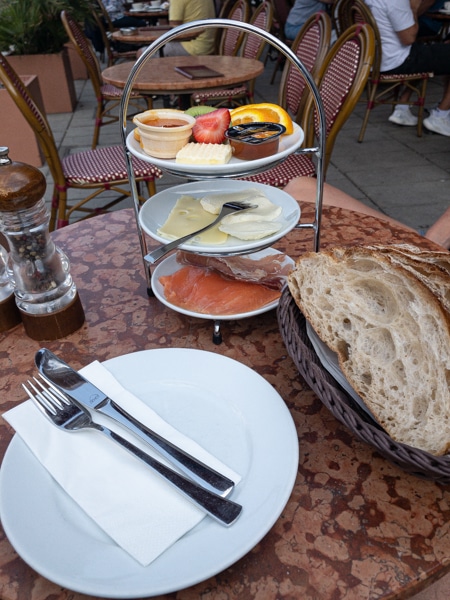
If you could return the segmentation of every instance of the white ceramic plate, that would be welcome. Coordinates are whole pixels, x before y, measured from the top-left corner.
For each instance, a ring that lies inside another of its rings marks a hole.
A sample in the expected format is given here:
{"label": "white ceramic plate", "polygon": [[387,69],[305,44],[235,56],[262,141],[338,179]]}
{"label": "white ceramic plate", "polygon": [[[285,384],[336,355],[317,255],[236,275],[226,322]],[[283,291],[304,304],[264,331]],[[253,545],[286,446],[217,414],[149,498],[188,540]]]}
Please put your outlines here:
{"label": "white ceramic plate", "polygon": [[163,226],[176,202],[183,194],[200,198],[208,194],[219,193],[229,193],[255,188],[261,189],[270,201],[282,207],[282,213],[275,221],[281,224],[280,230],[274,234],[257,240],[242,240],[229,235],[225,244],[208,245],[195,242],[191,240],[180,246],[182,249],[199,253],[224,254],[247,252],[269,246],[283,237],[296,226],[300,219],[300,210],[299,203],[283,190],[262,184],[244,181],[226,180],[218,180],[193,182],[169,188],[150,197],[140,210],[139,219],[142,229],[151,237],[162,243],[171,241],[158,234],[158,229]]}
{"label": "white ceramic plate", "polygon": [[360,407],[376,421],[374,416],[360,397],[351,386],[341,370],[339,364],[337,354],[332,351],[320,338],[307,320],[306,325],[307,334],[322,365],[341,386],[355,401]]}
{"label": "white ceramic plate", "polygon": [[238,362],[215,353],[189,349],[158,349],[133,353],[109,360],[105,363],[123,385],[154,408],[166,420],[199,443],[242,475],[242,480],[232,495],[232,499],[243,505],[243,513],[235,524],[227,528],[207,517],[147,567],[142,567],[101,531],[54,481],[17,435],[13,437],[5,456],[0,473],[0,515],[7,537],[20,556],[41,575],[63,587],[97,597],[120,598],[139,598],[168,593],[191,586],[224,570],[249,552],[271,528],[281,513],[292,491],[298,468],[298,438],[292,418],[283,400],[270,384],[253,370]]}
{"label": "white ceramic plate", "polygon": [[265,168],[270,168],[271,165],[282,160],[301,146],[303,142],[304,136],[303,130],[294,122],[294,132],[290,135],[282,136],[280,140],[279,150],[276,154],[263,158],[250,161],[242,160],[233,157],[227,164],[221,165],[185,165],[176,163],[174,159],[164,159],[152,157],[144,152],[135,138],[133,132],[130,132],[127,137],[127,146],[131,153],[138,158],[151,163],[173,174],[179,175],[191,178],[200,177],[205,177],[242,176],[249,174],[253,171],[259,171]]}
{"label": "white ceramic plate", "polygon": [[[175,253],[157,265],[152,274],[151,283],[154,294],[161,302],[170,308],[182,314],[198,318],[217,320],[236,320],[250,317],[270,311],[278,306],[279,300],[272,302],[257,310],[234,314],[232,315],[207,314],[190,311],[169,302],[165,296],[164,288],[159,281],[159,277],[170,275],[181,269],[184,265],[177,262]],[[270,254],[280,254],[280,252],[272,248],[265,249],[247,256],[256,260]],[[294,265],[294,261],[288,256],[284,262]]]}

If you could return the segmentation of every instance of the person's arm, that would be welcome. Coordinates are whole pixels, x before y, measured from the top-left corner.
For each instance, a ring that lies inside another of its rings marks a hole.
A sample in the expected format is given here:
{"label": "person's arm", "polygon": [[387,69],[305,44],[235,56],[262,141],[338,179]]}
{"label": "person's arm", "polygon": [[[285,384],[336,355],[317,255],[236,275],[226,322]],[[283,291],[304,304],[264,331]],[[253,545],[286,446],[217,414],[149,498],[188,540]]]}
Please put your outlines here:
{"label": "person's arm", "polygon": [[450,250],[450,206],[444,213],[428,230],[425,235],[426,238],[434,242],[439,244],[445,248]]}
{"label": "person's arm", "polygon": [[403,45],[408,46],[412,45],[416,40],[417,35],[418,31],[418,12],[421,6],[422,0],[410,0],[411,11],[413,15],[414,19],[414,24],[404,30],[396,31],[397,36],[398,36],[400,41]]}
{"label": "person's arm", "polygon": [[422,0],[419,5],[417,9],[417,15],[420,16],[422,15],[429,10],[430,10],[435,3],[435,0]]}
{"label": "person's arm", "polygon": [[[413,230],[413,229],[385,214],[368,206],[335,187],[325,182],[323,188],[323,206],[333,206],[350,210],[383,219],[397,226],[400,226],[406,229]],[[298,177],[291,180],[283,190],[300,203],[304,202],[315,203],[317,190],[317,180],[312,177]],[[450,219],[450,210],[449,212],[449,221]]]}

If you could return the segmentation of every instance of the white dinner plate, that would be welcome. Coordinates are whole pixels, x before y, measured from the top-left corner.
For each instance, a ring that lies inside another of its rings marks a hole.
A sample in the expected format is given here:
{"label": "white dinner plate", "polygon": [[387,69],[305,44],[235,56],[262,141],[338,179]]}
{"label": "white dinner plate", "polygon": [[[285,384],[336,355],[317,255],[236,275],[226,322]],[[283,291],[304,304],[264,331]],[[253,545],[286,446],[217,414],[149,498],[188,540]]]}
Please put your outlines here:
{"label": "white dinner plate", "polygon": [[337,354],[330,349],[320,338],[308,321],[306,321],[306,329],[308,337],[322,365],[330,374],[364,411],[372,417],[376,422],[376,419],[363,401],[350,384],[342,372],[339,362]]}
{"label": "white dinner plate", "polygon": [[272,527],[289,499],[298,470],[298,437],[292,418],[283,400],[270,384],[253,370],[234,360],[215,353],[198,350],[165,348],[138,352],[114,358],[104,362],[121,384],[152,407],[168,422],[190,437],[242,475],[242,480],[233,492],[232,499],[243,505],[243,512],[237,522],[228,528],[207,517],[147,567],[143,567],[112,541],[54,481],[16,434],[7,449],[0,473],[0,515],[6,535],[22,559],[44,577],[70,590],[98,597],[117,598],[139,598],[159,595],[186,588],[211,577],[230,566],[250,551]]}
{"label": "white dinner plate", "polygon": [[282,212],[275,222],[281,223],[281,229],[274,234],[257,240],[242,240],[229,235],[224,244],[208,245],[190,240],[179,247],[183,249],[199,253],[218,254],[226,254],[242,252],[247,252],[269,246],[286,235],[292,229],[296,226],[300,219],[300,208],[299,203],[284,191],[264,184],[242,181],[217,179],[216,180],[193,182],[172,187],[162,191],[150,197],[145,203],[139,212],[139,221],[142,228],[150,237],[162,243],[172,241],[158,234],[158,229],[163,226],[176,202],[183,195],[201,198],[209,194],[220,193],[224,194],[251,189],[260,189],[270,201],[282,207]]}
{"label": "white dinner plate", "polygon": [[[181,269],[184,265],[177,262],[175,253],[157,265],[152,274],[151,283],[152,289],[156,297],[164,304],[170,308],[182,314],[198,318],[217,320],[235,320],[252,317],[269,311],[277,307],[279,303],[279,299],[267,304],[259,309],[242,313],[238,313],[231,315],[211,314],[199,313],[187,310],[172,303],[165,297],[164,289],[163,285],[159,282],[159,277],[170,275]],[[282,254],[274,248],[269,248],[249,255],[247,257],[256,260],[270,254]],[[291,258],[286,256],[285,262],[294,266],[294,262]]]}
{"label": "white dinner plate", "polygon": [[145,161],[154,164],[162,169],[179,176],[183,176],[191,178],[200,177],[219,177],[230,176],[234,177],[247,175],[254,171],[260,171],[264,168],[270,168],[271,165],[280,161],[296,150],[302,145],[304,138],[303,130],[294,122],[294,133],[280,137],[279,151],[276,154],[263,158],[252,160],[241,160],[233,157],[227,164],[219,165],[188,165],[176,163],[174,159],[164,159],[152,157],[144,152],[135,138],[132,130],[127,137],[127,146],[130,152],[135,156]]}

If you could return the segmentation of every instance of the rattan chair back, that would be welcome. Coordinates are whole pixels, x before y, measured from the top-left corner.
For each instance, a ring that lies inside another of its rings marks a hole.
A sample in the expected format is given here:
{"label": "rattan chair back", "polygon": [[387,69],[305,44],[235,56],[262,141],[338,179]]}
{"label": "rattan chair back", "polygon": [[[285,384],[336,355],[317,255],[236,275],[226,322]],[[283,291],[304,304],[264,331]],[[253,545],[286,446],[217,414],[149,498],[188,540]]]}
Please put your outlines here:
{"label": "rattan chair back", "polygon": [[[331,47],[317,75],[319,92],[325,112],[326,130],[325,159],[325,170],[327,169],[338,133],[350,115],[364,90],[373,66],[375,55],[375,34],[373,29],[368,23],[350,26]],[[311,94],[305,107],[305,120],[303,121],[306,133],[306,145],[310,147],[319,136],[319,120]],[[307,122],[313,125],[308,127]]]}
{"label": "rattan chair back", "polygon": [[[231,28],[224,28],[221,35],[218,52],[220,55],[231,56],[235,56],[238,54],[246,32]],[[249,22],[251,12],[251,8],[248,0],[237,0],[231,9],[226,19],[243,22]]]}
{"label": "rattan chair back", "polygon": [[[309,73],[315,78],[319,68],[322,64],[329,49],[332,25],[330,16],[325,11],[320,11],[309,18],[304,25],[293,42],[291,49]],[[303,112],[302,108],[306,101],[308,88],[305,79],[291,61],[286,61],[283,71],[281,81],[278,102],[291,116],[295,120],[300,123]]]}
{"label": "rattan chair back", "polygon": [[91,12],[92,18],[100,33],[104,47],[104,53],[106,56],[107,67],[111,66],[115,64],[120,60],[126,59],[129,60],[136,60],[137,56],[137,49],[133,50],[125,50],[121,51],[116,49],[110,40],[109,31],[107,32],[103,21],[97,10],[94,7]]}
{"label": "rattan chair back", "polygon": [[[36,135],[54,183],[52,197],[50,216],[50,230],[67,225],[71,216],[76,212],[80,212],[83,218],[106,212],[122,200],[131,196],[123,149],[120,145],[69,154],[61,160],[52,131],[45,114],[39,107],[5,56],[0,53],[0,81],[9,94]],[[136,159],[133,164],[138,185],[145,181],[146,196],[140,195],[139,199],[142,203],[155,192],[155,178],[162,176],[162,172],[152,164]],[[83,197],[78,197],[70,206],[67,201],[67,192],[69,188],[85,189]],[[97,202],[95,207],[85,206],[92,200],[105,192],[109,195],[101,204]]]}
{"label": "rattan chair back", "polygon": [[[102,126],[119,122],[118,109],[124,91],[112,85],[103,83],[101,72],[101,66],[99,60],[90,40],[87,37],[78,22],[66,11],[61,11],[61,19],[69,38],[87,69],[90,81],[92,85],[97,103],[92,144],[91,148],[95,149],[99,141],[100,131]],[[142,103],[143,96],[136,92],[131,92],[132,106],[139,112],[145,109],[134,102],[140,98]],[[146,98],[147,108],[151,103],[151,98]]]}
{"label": "rattan chair back", "polygon": [[[193,94],[191,98],[192,104],[211,104],[217,107],[224,106],[233,107],[244,103],[253,101],[255,82],[255,78],[245,84],[239,85],[235,87],[212,90],[207,90]],[[250,19],[250,23],[255,26],[264,31],[269,32],[272,26],[273,18],[273,4],[268,0],[264,0],[255,10]],[[249,58],[258,60],[261,56],[265,46],[266,42],[263,38],[258,35],[251,33],[246,33],[244,37],[244,41],[239,55],[245,58]]]}
{"label": "rattan chair back", "polygon": [[[318,146],[313,144],[320,139],[323,146],[324,156],[323,167],[326,174],[337,135],[353,110],[366,85],[373,62],[375,50],[375,37],[372,28],[367,24],[353,26],[346,30],[330,48],[317,75],[317,87],[324,108],[326,126],[325,140],[321,139],[321,130],[314,97],[309,93],[304,112],[303,128],[305,132],[304,148],[311,148],[314,155]],[[242,178],[247,181],[253,181],[276,187],[285,187],[294,177],[313,176],[317,174],[316,164],[307,153],[293,153],[277,166],[262,173]]]}

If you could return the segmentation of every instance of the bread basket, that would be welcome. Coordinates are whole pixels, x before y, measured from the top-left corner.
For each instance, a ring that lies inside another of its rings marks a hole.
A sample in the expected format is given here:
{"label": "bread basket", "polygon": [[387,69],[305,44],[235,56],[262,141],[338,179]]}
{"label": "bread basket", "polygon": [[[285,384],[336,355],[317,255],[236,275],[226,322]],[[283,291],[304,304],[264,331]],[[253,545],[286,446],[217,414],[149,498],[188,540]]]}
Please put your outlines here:
{"label": "bread basket", "polygon": [[361,440],[371,445],[384,457],[405,471],[418,477],[431,480],[444,485],[450,484],[450,455],[436,457],[426,452],[395,441],[367,414],[363,411],[323,367],[309,340],[306,330],[306,319],[297,306],[287,286],[283,291],[277,311],[278,321],[282,337],[288,352],[302,377],[332,414]]}

